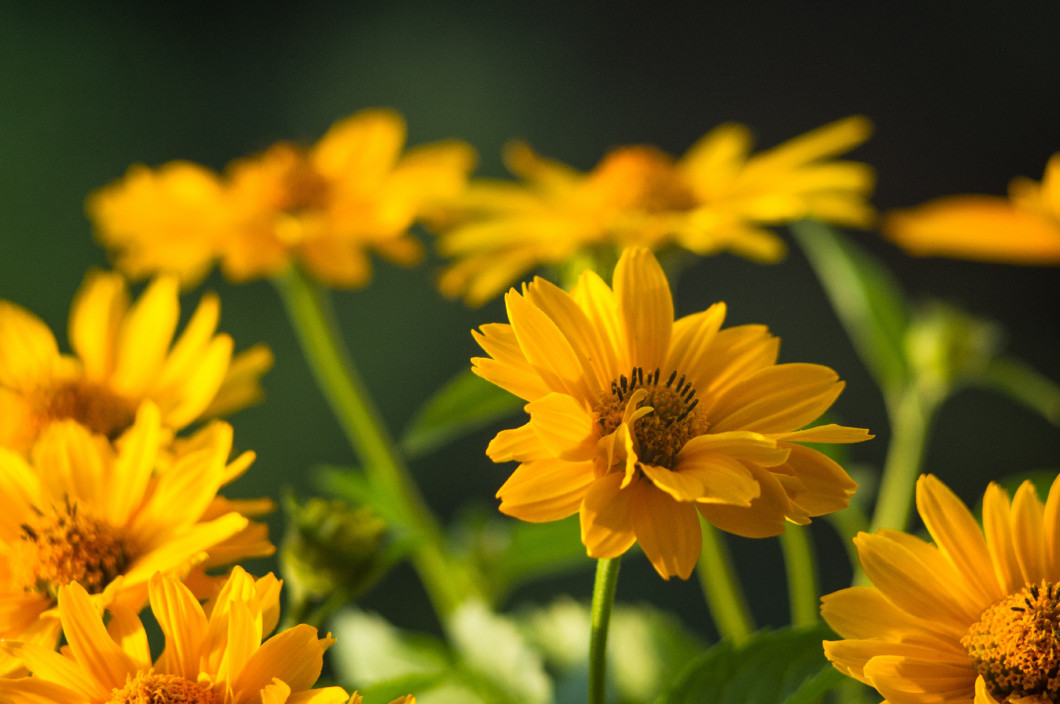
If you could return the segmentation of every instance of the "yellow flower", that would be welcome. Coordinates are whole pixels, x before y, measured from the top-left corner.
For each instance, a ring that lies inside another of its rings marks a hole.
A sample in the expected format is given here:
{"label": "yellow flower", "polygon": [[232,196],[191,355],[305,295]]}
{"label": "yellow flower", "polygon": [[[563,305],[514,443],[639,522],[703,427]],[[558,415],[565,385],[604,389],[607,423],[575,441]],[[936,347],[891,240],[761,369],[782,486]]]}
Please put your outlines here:
{"label": "yellow flower", "polygon": [[864,200],[873,186],[873,173],[864,163],[824,160],[857,146],[867,138],[870,127],[866,118],[852,117],[825,126],[751,157],[751,136],[746,126],[724,124],[703,137],[679,161],[649,146],[624,146],[611,151],[590,173],[582,173],[560,163],[539,157],[524,143],[511,143],[504,154],[508,169],[526,181],[525,185],[492,181],[473,181],[464,195],[454,201],[457,212],[438,240],[439,252],[455,261],[443,274],[439,286],[447,296],[463,295],[469,304],[482,304],[538,265],[561,265],[587,250],[619,251],[628,246],[662,247],[675,244],[701,255],[730,251],[758,261],[773,262],[784,256],[784,243],[765,227],[810,218],[838,224],[863,226],[870,223],[874,213]]}
{"label": "yellow flower", "polygon": [[75,355],[61,354],[53,334],[41,320],[12,302],[0,301],[0,417],[0,446],[26,451],[40,433],[57,420],[71,419],[113,440],[129,427],[141,402],[150,399],[160,408],[165,428],[177,431],[204,416],[230,412],[256,401],[261,395],[258,379],[272,364],[271,352],[262,344],[232,358],[232,338],[215,332],[220,310],[217,295],[206,293],[177,341],[173,340],[180,312],[176,278],[162,277],[154,281],[131,306],[126,284],[118,274],[90,272],[74,299],[70,314],[68,336]]}
{"label": "yellow flower", "polygon": [[[416,704],[416,700],[414,696],[410,695],[406,695],[394,700],[389,704]],[[355,692],[350,700],[349,704],[362,704],[362,698],[359,694]]]}
{"label": "yellow flower", "polygon": [[148,579],[157,572],[183,576],[212,557],[215,546],[227,546],[227,557],[238,559],[263,553],[253,534],[246,533],[248,519],[233,510],[217,516],[217,489],[241,475],[253,460],[253,453],[245,453],[227,464],[232,444],[232,427],[217,420],[188,440],[189,446],[177,459],[163,454],[161,444],[164,434],[159,409],[147,400],[140,407],[134,423],[116,446],[71,420],[54,422],[34,445],[30,462],[18,453],[0,447],[0,485],[5,487],[4,509],[0,519],[0,638],[32,640],[53,649],[60,629],[53,607],[60,587],[76,581],[103,603],[114,603],[137,611],[146,600]]}
{"label": "yellow flower", "polygon": [[837,669],[877,689],[891,704],[926,704],[930,702],[1007,703],[1043,704],[1060,701],[1060,481],[1054,481],[1044,506],[1030,481],[1023,483],[1010,504],[1008,493],[991,483],[983,498],[983,530],[959,499],[938,478],[926,474],[917,483],[917,508],[934,544],[892,529],[859,534],[855,541],[864,570],[875,586],[847,588],[823,598],[822,616],[844,640],[825,642],[825,652]]}
{"label": "yellow flower", "polygon": [[1025,265],[1060,265],[1060,152],[1049,160],[1041,184],[1020,176],[1010,183],[1008,199],[986,195],[959,195],[940,198],[912,209],[892,212],[883,220],[883,233],[910,254],[921,256],[942,256]]}
{"label": "yellow flower", "polygon": [[317,144],[307,149],[283,141],[260,155],[232,162],[223,178],[199,166],[176,161],[153,171],[141,166],[131,168],[126,178],[91,195],[87,207],[101,242],[116,253],[116,264],[133,277],[155,272],[177,272],[186,286],[196,283],[217,260],[228,279],[239,282],[278,275],[296,260],[319,281],[342,288],[366,285],[371,276],[370,251],[401,265],[415,264],[422,255],[422,245],[408,230],[418,220],[435,216],[439,203],[456,195],[464,187],[475,156],[468,144],[448,140],[403,151],[406,127],[401,115],[387,109],[364,110],[335,124]]}
{"label": "yellow flower", "polygon": [[324,652],[334,641],[332,637],[318,638],[317,629],[303,623],[264,640],[278,624],[280,582],[271,574],[257,581],[237,566],[220,593],[203,607],[189,590],[176,579],[156,573],[150,580],[150,604],[166,640],[164,652],[153,662],[146,632],[135,612],[119,605],[110,605],[110,620],[105,624],[99,607],[80,584],[72,583],[58,591],[58,610],[68,645],[60,654],[34,643],[8,642],[1,646],[34,673],[32,677],[0,679],[0,701],[45,704],[285,704],[346,704],[350,696],[340,686],[312,688],[321,673]]}
{"label": "yellow flower", "polygon": [[726,307],[720,303],[674,322],[670,288],[660,267],[648,249],[624,251],[614,272],[614,291],[591,271],[586,271],[570,294],[540,278],[505,297],[510,324],[484,325],[474,337],[490,357],[472,359],[475,373],[527,401],[528,424],[498,433],[486,451],[495,462],[516,461],[521,463],[498,493],[502,512],[530,522],[552,521],[580,512],[582,539],[591,558],[619,557],[637,541],[660,575],[688,577],[700,554],[701,532],[697,512],[716,527],[742,536],[763,537],[782,533],[787,520],[797,523],[845,507],[856,485],[836,462],[800,443],[856,442],[870,438],[865,430],[829,425],[800,430],[828,409],[844,386],[829,367],[806,364],[776,364],[779,342],[763,326],[747,325],[720,330]]}

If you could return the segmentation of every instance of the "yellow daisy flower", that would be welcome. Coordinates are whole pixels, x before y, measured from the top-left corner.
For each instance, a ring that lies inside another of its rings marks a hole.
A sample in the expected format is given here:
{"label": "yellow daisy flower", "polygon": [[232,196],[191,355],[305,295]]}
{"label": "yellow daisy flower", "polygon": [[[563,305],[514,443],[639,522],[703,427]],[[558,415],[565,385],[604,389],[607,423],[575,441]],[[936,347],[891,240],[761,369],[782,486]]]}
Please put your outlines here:
{"label": "yellow daisy flower", "polygon": [[469,145],[456,141],[438,142],[403,151],[406,129],[404,119],[392,110],[364,110],[337,123],[309,150],[283,141],[261,155],[232,162],[223,178],[195,165],[175,161],[154,172],[141,166],[131,168],[126,178],[91,195],[87,208],[101,242],[115,253],[117,265],[133,277],[155,272],[177,272],[186,286],[198,282],[216,259],[228,278],[237,282],[275,276],[296,260],[319,281],[342,288],[366,285],[371,276],[370,251],[401,265],[412,265],[422,257],[422,245],[408,230],[418,220],[434,216],[439,203],[456,195],[464,187],[475,156]]}
{"label": "yellow daisy flower", "polygon": [[1060,265],[1060,152],[1049,159],[1041,184],[1020,176],[1010,183],[1008,199],[986,195],[959,195],[940,198],[915,208],[890,212],[882,224],[883,233],[910,254],[920,256],[941,256],[1024,265]]}
{"label": "yellow daisy flower", "polygon": [[261,344],[232,358],[232,340],[227,334],[215,334],[220,308],[218,296],[206,293],[179,338],[173,341],[180,311],[176,278],[162,276],[149,285],[136,303],[131,305],[126,284],[119,274],[95,271],[88,274],[71,307],[68,336],[75,355],[61,354],[52,331],[37,317],[13,303],[0,300],[0,415],[6,420],[0,427],[0,446],[25,451],[50,424],[70,418],[113,441],[132,424],[138,406],[148,398],[160,408],[164,427],[176,431],[207,415],[225,414],[256,401],[261,396],[259,378],[272,364],[271,351]]}
{"label": "yellow daisy flower", "polygon": [[674,244],[701,255],[728,251],[768,263],[782,258],[785,244],[766,227],[808,218],[844,225],[866,226],[873,218],[873,210],[864,200],[873,187],[873,171],[863,163],[826,160],[865,141],[871,127],[864,117],[852,117],[825,126],[752,157],[750,130],[739,124],[724,124],[703,137],[679,161],[650,146],[626,146],[612,150],[589,174],[538,156],[525,144],[514,142],[506,149],[505,160],[509,170],[526,181],[525,185],[493,181],[473,181],[464,195],[454,201],[457,213],[438,239],[439,252],[455,260],[441,276],[440,289],[448,296],[463,296],[469,304],[481,304],[538,265],[561,265],[587,249],[620,250],[633,245],[655,249]]}
{"label": "yellow daisy flower", "polygon": [[807,364],[776,364],[779,342],[763,326],[747,325],[720,330],[726,309],[723,303],[674,321],[670,287],[660,267],[648,249],[626,249],[615,268],[613,291],[597,274],[586,270],[570,294],[540,278],[505,297],[510,324],[484,325],[474,336],[489,356],[471,360],[476,374],[526,400],[530,421],[520,428],[499,432],[486,451],[495,462],[516,461],[521,463],[497,494],[502,512],[530,522],[552,521],[580,512],[582,539],[591,558],[617,558],[637,541],[660,575],[688,578],[700,554],[701,531],[697,513],[722,530],[752,538],[783,533],[785,522],[808,523],[810,518],[844,508],[856,485],[836,462],[800,443],[853,443],[870,438],[865,430],[829,425],[801,430],[831,405],[844,386],[829,367]]}
{"label": "yellow daisy flower", "polygon": [[[245,453],[227,464],[232,444],[231,427],[218,421],[203,429],[191,441],[194,447],[175,459],[162,455],[163,428],[159,409],[150,401],[142,403],[133,425],[115,446],[69,419],[51,424],[34,446],[29,462],[22,454],[0,448],[0,484],[6,488],[0,527],[0,638],[30,639],[52,649],[59,634],[59,622],[53,609],[60,587],[76,581],[103,603],[118,604],[137,611],[146,600],[148,579],[158,571],[182,576],[211,557],[215,546],[228,545],[228,558],[243,558],[256,551],[255,535],[240,536],[248,527],[248,519],[233,510],[217,516],[217,489],[241,474],[253,460],[253,453]],[[242,554],[232,548],[241,542],[247,550]]]}
{"label": "yellow daisy flower", "polygon": [[875,586],[847,588],[823,598],[822,616],[844,640],[825,642],[825,653],[838,670],[876,688],[891,704],[924,704],[940,702],[987,704],[1044,704],[1060,701],[1060,478],[1054,481],[1044,506],[1030,481],[1020,486],[1013,500],[997,484],[990,484],[983,498],[983,529],[959,499],[937,478],[928,474],[917,481],[917,507],[933,543],[893,529],[859,534],[855,541],[864,570]]}
{"label": "yellow daisy flower", "polygon": [[151,608],[165,636],[165,650],[153,662],[146,632],[135,612],[121,605],[110,605],[110,620],[105,624],[100,608],[82,586],[74,582],[60,589],[57,608],[68,646],[60,653],[33,643],[7,642],[0,646],[25,665],[33,677],[0,679],[0,701],[42,704],[142,704],[153,703],[214,704],[345,704],[351,697],[339,686],[313,688],[322,670],[324,653],[335,641],[332,637],[319,638],[316,629],[304,623],[267,638],[278,622],[280,582],[271,574],[257,581],[236,566],[221,592],[203,606],[179,580],[157,573],[149,581]]}

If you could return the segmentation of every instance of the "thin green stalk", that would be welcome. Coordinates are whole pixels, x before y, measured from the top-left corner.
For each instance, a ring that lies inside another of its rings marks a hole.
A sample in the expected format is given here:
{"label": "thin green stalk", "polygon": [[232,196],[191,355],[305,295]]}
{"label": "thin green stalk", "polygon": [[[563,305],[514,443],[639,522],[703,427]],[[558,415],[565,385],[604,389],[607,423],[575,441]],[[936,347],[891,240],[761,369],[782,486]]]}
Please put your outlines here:
{"label": "thin green stalk", "polygon": [[610,619],[613,606],[621,558],[598,559],[591,608],[591,625],[589,651],[589,671],[588,704],[604,704],[606,697],[606,648]]}
{"label": "thin green stalk", "polygon": [[888,407],[891,434],[877,498],[876,506],[870,526],[870,531],[886,528],[906,530],[912,508],[916,481],[922,465],[932,417],[936,404],[928,401],[914,388],[910,388]]}
{"label": "thin green stalk", "polygon": [[460,571],[454,569],[446,555],[441,529],[412,479],[365,387],[345,346],[326,292],[295,267],[274,280],[305,357],[320,389],[340,424],[351,446],[362,462],[365,470],[395,500],[407,526],[415,535],[412,561],[424,584],[435,610],[444,621],[476,587],[472,579],[459,580]]}
{"label": "thin green stalk", "polygon": [[731,556],[719,532],[700,516],[703,538],[700,558],[697,567],[697,573],[710,611],[721,636],[730,638],[738,643],[749,637],[755,628],[747,602],[732,564]]}
{"label": "thin green stalk", "polygon": [[789,525],[779,537],[784,557],[788,588],[791,624],[795,626],[809,626],[817,623],[819,598],[816,557],[805,526]]}

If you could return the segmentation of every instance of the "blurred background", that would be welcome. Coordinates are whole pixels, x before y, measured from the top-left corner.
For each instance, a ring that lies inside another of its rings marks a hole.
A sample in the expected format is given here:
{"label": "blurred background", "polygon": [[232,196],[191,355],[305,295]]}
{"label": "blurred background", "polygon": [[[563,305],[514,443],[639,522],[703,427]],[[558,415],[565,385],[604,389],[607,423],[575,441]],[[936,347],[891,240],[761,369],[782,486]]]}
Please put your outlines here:
{"label": "blurred background", "polygon": [[[878,170],[877,206],[883,211],[954,193],[1004,193],[1013,175],[1040,179],[1047,158],[1060,148],[1060,56],[1056,39],[1060,4],[979,2],[799,3],[712,2],[680,4],[457,1],[247,3],[0,2],[0,295],[37,313],[64,339],[68,306],[88,267],[108,265],[83,213],[87,193],[123,175],[129,164],[188,159],[219,169],[235,157],[260,151],[281,138],[313,142],[336,120],[367,106],[393,106],[408,118],[410,145],[458,136],[479,150],[478,175],[503,176],[500,148],[508,138],[524,138],[542,153],[587,170],[613,145],[649,142],[677,156],[717,123],[733,120],[750,125],[763,149],[843,116],[865,113],[877,126],[872,140],[851,154]],[[336,306],[356,361],[395,435],[433,391],[466,366],[477,351],[468,330],[505,317],[498,301],[477,310],[444,299],[433,289],[437,258],[411,271],[380,263],[367,290],[335,293]],[[730,304],[727,324],[763,323],[782,338],[781,360],[829,364],[849,383],[835,407],[836,420],[872,429],[878,439],[853,449],[852,460],[864,468],[880,467],[889,433],[880,395],[850,346],[802,254],[794,246],[786,262],[766,267],[727,256],[706,259],[685,272],[675,290],[680,315],[697,311],[720,299]],[[234,288],[214,273],[204,286],[222,294],[222,326],[242,349],[263,340],[276,352],[276,366],[265,378],[266,402],[232,417],[238,447],[258,452],[256,465],[229,493],[238,496],[276,495],[282,485],[310,495],[315,465],[352,465],[352,456],[303,363],[274,291],[266,281]],[[907,257],[873,232],[857,232],[856,241],[884,261],[913,297],[948,300],[1005,326],[1007,350],[1055,380],[1060,379],[1058,270]],[[992,478],[1060,466],[1060,434],[1040,417],[989,391],[960,392],[942,409],[925,465],[973,504]],[[494,493],[512,469],[484,458],[488,439],[509,420],[414,462],[414,473],[439,515],[447,521],[468,507],[495,512]],[[648,601],[672,610],[705,639],[715,634],[696,582],[660,581],[645,559],[629,557],[618,588],[619,601]],[[778,626],[788,621],[777,541],[730,541],[760,624]],[[366,596],[365,604],[404,626],[427,631],[437,627],[412,571],[402,567]],[[563,592],[588,600],[591,590],[591,560],[581,571],[521,588],[509,606]],[[822,588],[827,592],[848,584],[850,576],[834,531],[822,520],[813,528],[825,561]],[[196,289],[184,298],[189,311],[202,293]],[[279,541],[282,516],[269,521]]]}

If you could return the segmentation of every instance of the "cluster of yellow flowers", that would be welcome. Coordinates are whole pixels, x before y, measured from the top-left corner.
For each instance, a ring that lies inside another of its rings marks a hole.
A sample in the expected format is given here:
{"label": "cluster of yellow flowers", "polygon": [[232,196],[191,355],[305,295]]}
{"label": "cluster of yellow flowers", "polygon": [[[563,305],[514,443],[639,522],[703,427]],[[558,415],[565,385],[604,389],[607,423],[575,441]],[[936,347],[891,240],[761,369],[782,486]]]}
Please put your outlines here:
{"label": "cluster of yellow flowers", "polygon": [[[875,178],[868,165],[833,159],[868,138],[868,120],[852,116],[752,156],[749,130],[733,123],[712,130],[677,160],[648,145],[614,148],[587,174],[545,158],[518,141],[505,150],[507,167],[524,181],[468,180],[475,153],[461,141],[440,142],[404,151],[405,122],[391,110],[368,110],[339,122],[311,149],[285,143],[230,165],[222,175],[190,162],[131,168],[124,179],[91,195],[87,210],[121,273],[90,272],[71,307],[68,355],[42,321],[12,302],[0,301],[0,464],[6,504],[0,519],[0,702],[59,703],[335,704],[361,701],[338,686],[314,689],[330,639],[304,623],[267,639],[278,623],[280,582],[270,574],[257,580],[237,566],[220,578],[206,570],[274,552],[264,525],[251,519],[272,509],[271,500],[229,500],[217,492],[250,468],[253,452],[232,458],[233,428],[217,418],[260,399],[260,378],[273,361],[264,345],[234,355],[232,338],[218,332],[219,298],[206,294],[178,336],[179,288],[197,285],[216,263],[233,282],[278,276],[294,265],[325,285],[356,288],[371,279],[371,252],[401,265],[420,261],[424,249],[409,229],[419,222],[438,232],[438,252],[452,260],[438,280],[442,293],[480,305],[541,265],[563,268],[593,262],[600,271],[577,271],[568,290],[539,277],[503,295],[509,322],[486,324],[472,334],[486,355],[471,360],[474,373],[526,401],[527,423],[498,433],[485,451],[492,461],[520,463],[497,493],[502,512],[528,522],[552,521],[578,514],[587,555],[617,558],[637,543],[660,576],[689,578],[701,554],[703,524],[745,537],[767,537],[846,507],[857,485],[820,446],[869,440],[867,429],[815,423],[832,405],[845,385],[828,366],[778,362],[779,340],[758,324],[724,328],[725,303],[676,319],[669,281],[653,252],[676,248],[700,255],[729,251],[766,263],[782,258],[785,244],[768,227],[807,218],[865,228],[876,218],[867,200]],[[878,689],[891,702],[1060,702],[1060,479],[1043,505],[1028,482],[1010,499],[994,484],[984,498],[983,527],[938,479],[925,475],[917,484],[917,506],[934,544],[887,528],[855,539],[863,567],[875,586],[848,588],[824,598],[823,617],[843,639],[825,643],[825,653],[841,671]],[[1060,155],[1055,155],[1041,184],[1015,180],[1009,201],[983,196],[952,197],[884,219],[884,232],[909,251],[1037,263],[1060,262]],[[149,603],[166,639],[165,652],[153,660],[138,612]],[[124,277],[153,279],[134,303]]]}

